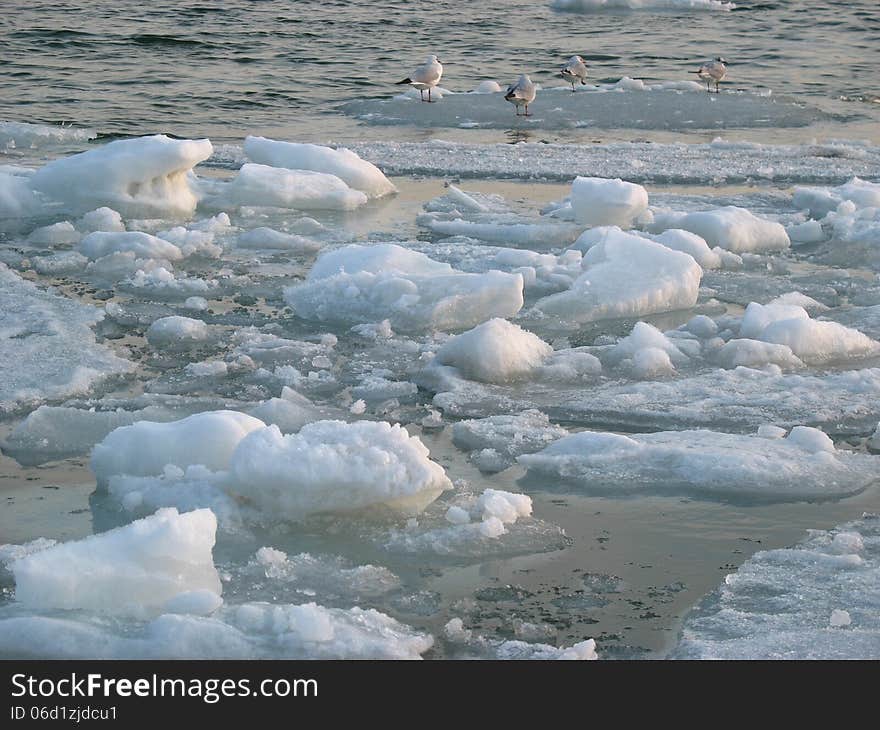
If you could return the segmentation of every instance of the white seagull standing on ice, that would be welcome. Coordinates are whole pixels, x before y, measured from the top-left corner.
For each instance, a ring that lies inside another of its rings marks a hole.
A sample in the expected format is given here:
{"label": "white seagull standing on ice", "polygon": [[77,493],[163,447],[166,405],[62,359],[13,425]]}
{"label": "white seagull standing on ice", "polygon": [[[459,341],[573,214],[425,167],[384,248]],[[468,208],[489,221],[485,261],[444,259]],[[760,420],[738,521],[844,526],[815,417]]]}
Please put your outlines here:
{"label": "white seagull standing on ice", "polygon": [[713,60],[705,63],[697,71],[693,72],[698,74],[699,78],[707,81],[707,92],[711,92],[710,84],[714,81],[716,88],[716,93],[719,93],[719,83],[725,78],[727,70],[727,62],[723,57],[718,57]]}
{"label": "white seagull standing on ice", "polygon": [[535,85],[526,74],[522,74],[516,83],[512,85],[508,88],[504,98],[515,105],[516,114],[520,117],[519,110],[519,106],[525,106],[525,116],[530,116],[528,109],[529,104],[533,102],[536,96],[536,89]]}
{"label": "white seagull standing on ice", "polygon": [[587,84],[586,79],[588,72],[587,66],[583,58],[578,55],[574,55],[568,61],[566,65],[562,68],[561,73],[562,77],[572,84],[572,92],[575,92],[575,85],[578,80],[583,85]]}
{"label": "white seagull standing on ice", "polygon": [[428,94],[427,102],[431,102],[431,89],[438,85],[442,75],[443,68],[436,55],[429,55],[424,64],[413,71],[410,76],[401,81],[397,82],[398,85],[409,84],[420,91],[421,101],[426,101],[424,97],[424,91],[427,90]]}

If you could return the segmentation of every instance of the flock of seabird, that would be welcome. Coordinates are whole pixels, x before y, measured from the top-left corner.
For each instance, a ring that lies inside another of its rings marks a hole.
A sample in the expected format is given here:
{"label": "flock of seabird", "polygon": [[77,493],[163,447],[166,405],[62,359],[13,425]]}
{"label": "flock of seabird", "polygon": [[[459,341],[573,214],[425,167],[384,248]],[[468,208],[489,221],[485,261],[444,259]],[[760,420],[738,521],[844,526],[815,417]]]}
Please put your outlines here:
{"label": "flock of seabird", "polygon": [[[396,83],[409,85],[420,91],[421,101],[432,102],[431,90],[439,84],[444,69],[436,55],[429,55],[424,64],[417,68],[406,78]],[[509,86],[503,98],[515,106],[516,115],[520,116],[520,107],[524,108],[523,116],[530,116],[528,108],[536,97],[537,89],[527,74],[522,74],[515,83]],[[719,84],[725,78],[727,71],[727,63],[721,56],[703,64],[694,73],[707,82],[707,91],[711,93],[711,83],[715,83],[715,91],[719,94]],[[573,93],[578,83],[585,85],[588,72],[587,64],[581,56],[573,55],[560,71],[561,76],[571,84]]]}

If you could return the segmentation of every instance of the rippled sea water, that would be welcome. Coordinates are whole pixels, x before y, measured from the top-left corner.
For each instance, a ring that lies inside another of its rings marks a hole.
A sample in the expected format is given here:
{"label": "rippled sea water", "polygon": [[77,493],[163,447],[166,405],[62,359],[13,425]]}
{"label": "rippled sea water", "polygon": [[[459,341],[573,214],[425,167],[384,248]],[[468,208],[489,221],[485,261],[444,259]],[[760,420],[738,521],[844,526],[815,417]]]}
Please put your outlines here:
{"label": "rippled sea water", "polygon": [[[790,95],[858,125],[860,133],[879,139],[876,70],[879,59],[880,10],[873,0],[850,2],[756,2],[742,0],[732,12],[651,10],[577,14],[557,11],[541,0],[515,0],[492,6],[459,0],[377,2],[289,1],[239,2],[142,2],[101,0],[80,4],[38,1],[26,3],[5,2],[0,34],[4,65],[0,118],[37,122],[67,122],[94,128],[105,134],[169,133],[231,140],[249,133],[272,133],[279,136],[347,141],[361,137],[356,123],[337,114],[336,106],[354,98],[382,98],[400,90],[392,85],[433,52],[444,62],[443,86],[455,91],[468,91],[483,79],[511,82],[523,71],[540,83],[557,82],[557,67],[575,52],[589,61],[592,81],[616,81],[624,75],[649,81],[685,79],[701,60],[722,54],[730,63],[730,86]],[[395,138],[410,138],[418,133],[407,129],[394,131]]]}

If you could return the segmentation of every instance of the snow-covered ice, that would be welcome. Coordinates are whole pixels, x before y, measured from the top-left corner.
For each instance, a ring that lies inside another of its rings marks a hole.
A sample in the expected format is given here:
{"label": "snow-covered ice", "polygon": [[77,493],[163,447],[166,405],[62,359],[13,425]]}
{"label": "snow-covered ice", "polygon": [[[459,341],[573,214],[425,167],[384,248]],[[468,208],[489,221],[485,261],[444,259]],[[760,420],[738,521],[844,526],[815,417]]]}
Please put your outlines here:
{"label": "snow-covered ice", "polygon": [[417,437],[412,436],[402,427],[382,422],[362,421],[350,424],[337,421],[320,421],[305,425],[297,434],[283,435],[277,427],[271,426],[257,430],[241,441],[229,462],[230,491],[236,496],[245,498],[266,514],[278,519],[297,520],[319,512],[356,510],[376,505],[383,505],[402,512],[418,512],[452,485],[441,466],[430,460],[428,450]]}
{"label": "snow-covered ice", "polygon": [[721,587],[708,596],[686,617],[679,642],[670,657],[691,659],[876,659],[880,640],[880,618],[877,611],[878,549],[880,545],[880,520],[874,515],[865,515],[862,519],[841,525],[831,530],[813,530],[807,538],[793,547],[758,552],[725,579]]}
{"label": "snow-covered ice", "polygon": [[84,395],[109,378],[130,373],[135,368],[133,363],[114,354],[110,348],[97,342],[92,327],[104,317],[101,310],[42,289],[19,276],[0,262],[0,372],[0,413],[76,395]]}

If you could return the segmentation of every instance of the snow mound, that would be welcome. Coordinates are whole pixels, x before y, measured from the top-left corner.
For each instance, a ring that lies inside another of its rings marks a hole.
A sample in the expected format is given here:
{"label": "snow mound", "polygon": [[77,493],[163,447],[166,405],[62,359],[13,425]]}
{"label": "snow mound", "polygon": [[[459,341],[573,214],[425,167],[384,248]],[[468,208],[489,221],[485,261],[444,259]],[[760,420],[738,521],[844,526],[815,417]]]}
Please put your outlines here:
{"label": "snow mound", "polygon": [[660,233],[669,228],[683,229],[702,237],[711,246],[716,246],[734,253],[745,253],[781,251],[790,247],[790,241],[786,230],[780,223],[757,217],[746,209],[734,206],[728,206],[714,210],[685,213],[677,213],[670,211],[655,211],[654,222],[648,227],[652,232]]}
{"label": "snow mound", "polygon": [[180,514],[174,509],[166,509],[129,525],[77,541],[55,545],[16,560],[9,566],[16,580],[15,599],[18,604],[34,610],[59,609],[83,609],[97,612],[144,618],[157,615],[167,608],[169,603],[197,591],[208,591],[213,597],[213,611],[220,603],[221,585],[212,557],[217,521],[209,509]]}
{"label": "snow mound", "polygon": [[116,429],[95,447],[90,465],[100,487],[105,486],[113,475],[153,476],[162,475],[167,464],[183,470],[191,465],[202,465],[214,471],[227,469],[234,450],[248,433],[266,427],[263,422],[253,417],[233,411],[212,411],[196,414],[177,421],[161,423],[142,421]]}
{"label": "snow mound", "polygon": [[367,202],[367,195],[351,188],[337,176],[325,173],[306,170],[293,170],[251,163],[246,163],[239,171],[237,175],[221,194],[220,202],[242,206],[261,206],[309,210],[327,210],[348,211],[353,210]]}
{"label": "snow mound", "polygon": [[553,351],[552,347],[533,334],[503,319],[495,318],[452,338],[437,351],[434,362],[441,365],[453,366],[459,370],[463,377],[484,382],[505,382],[527,376],[541,365]]}
{"label": "snow mound", "polygon": [[785,439],[769,439],[758,436],[728,434],[704,430],[673,431],[625,436],[606,432],[581,432],[559,439],[539,453],[520,456],[518,460],[533,476],[552,477],[598,493],[621,494],[644,491],[662,494],[692,494],[699,497],[748,502],[776,502],[840,498],[860,492],[877,479],[877,457],[836,450],[828,436],[814,428],[796,427]]}
{"label": "snow mound", "polygon": [[860,520],[841,525],[830,531],[820,530],[810,531],[810,536],[794,547],[757,552],[735,572],[727,575],[722,586],[708,596],[686,617],[678,645],[671,654],[672,659],[877,659],[880,645],[880,615],[877,610],[877,585],[880,578],[880,522],[875,515],[866,515]]}
{"label": "snow mound", "polygon": [[191,184],[191,169],[212,155],[213,148],[209,140],[176,140],[163,135],[140,138],[117,140],[98,148],[48,163],[33,175],[31,182],[34,189],[64,204],[73,210],[84,213],[99,206],[110,206],[127,217],[191,217],[199,200]]}
{"label": "snow mound", "polygon": [[696,303],[703,271],[692,257],[636,235],[625,233],[616,227],[600,228],[602,238],[586,252],[582,262],[583,272],[575,281],[569,290],[540,299],[534,306],[537,313],[575,323],[626,317],[641,317],[649,314],[691,308]]}
{"label": "snow mound", "polygon": [[396,188],[376,166],[360,158],[356,153],[344,148],[335,149],[319,145],[284,142],[255,136],[249,136],[245,139],[244,148],[245,154],[255,163],[298,170],[307,170],[334,175],[344,181],[349,187],[362,192],[371,198],[378,198],[396,192]]}
{"label": "snow mound", "polygon": [[593,177],[577,177],[572,184],[571,197],[571,206],[577,222],[592,226],[618,226],[624,229],[631,228],[637,218],[648,209],[648,194],[643,186],[616,179],[609,179]]}
{"label": "snow mound", "polygon": [[304,283],[284,290],[285,301],[294,308],[297,315],[309,319],[365,324],[388,319],[395,330],[408,331],[430,328],[445,330],[471,327],[494,317],[510,317],[517,313],[523,304],[523,279],[521,275],[492,271],[482,274],[469,274],[394,244],[377,244],[372,246],[350,245],[322,254],[315,263]]}

